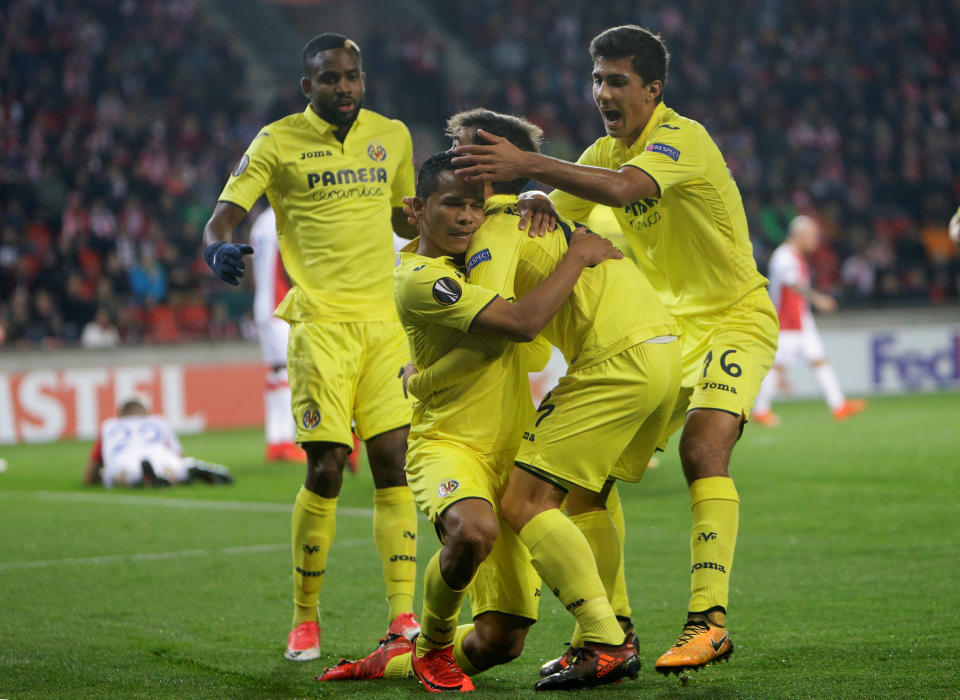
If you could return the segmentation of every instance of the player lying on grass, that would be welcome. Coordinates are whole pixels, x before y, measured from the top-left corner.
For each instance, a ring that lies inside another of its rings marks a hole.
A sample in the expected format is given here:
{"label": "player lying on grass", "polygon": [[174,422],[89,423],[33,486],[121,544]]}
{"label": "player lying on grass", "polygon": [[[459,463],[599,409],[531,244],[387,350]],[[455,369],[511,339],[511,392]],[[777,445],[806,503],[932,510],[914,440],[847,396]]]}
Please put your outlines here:
{"label": "player lying on grass", "polygon": [[662,101],[669,56],[660,37],[631,24],[606,30],[591,40],[593,94],[607,134],[589,147],[575,164],[518,149],[507,140],[491,136],[488,144],[459,146],[458,171],[472,181],[500,182],[528,176],[558,189],[551,195],[561,215],[584,221],[598,204],[612,207],[639,265],[682,329],[683,381],[667,435],[683,426],[678,452],[689,487],[693,525],[690,532],[691,578],[687,620],[676,643],[659,658],[655,667],[664,674],[699,668],[729,657],[734,647],[725,626],[730,577],[739,522],[739,497],[729,471],[729,460],[777,348],[777,318],[753,258],[747,223],[739,190],[717,146],[702,125],[671,110]]}
{"label": "player lying on grass", "polygon": [[[620,255],[607,240],[578,230],[567,255],[548,279],[515,304],[466,281],[462,270],[463,256],[475,231],[484,221],[482,187],[468,187],[453,177],[449,152],[428,158],[420,170],[414,207],[421,237],[401,255],[395,298],[416,367],[426,368],[466,341],[471,359],[489,360],[466,381],[431,395],[416,403],[407,460],[408,480],[420,506],[436,526],[444,545],[427,565],[424,575],[424,604],[415,653],[403,637],[387,638],[374,654],[359,663],[345,662],[325,673],[321,680],[407,676],[412,670],[428,689],[468,690],[474,687],[462,668],[473,672],[512,660],[520,651],[527,628],[536,617],[539,578],[529,563],[529,553],[500,521],[496,509],[520,441],[519,429],[533,414],[527,372],[546,362],[545,344],[539,353],[492,337],[467,337],[470,329],[497,333],[516,340],[533,340],[565,299],[584,267]],[[474,624],[457,628],[457,616],[469,586]],[[512,220],[512,235],[520,237]]]}
{"label": "player lying on grass", "polygon": [[182,446],[165,416],[149,414],[143,400],[132,397],[118,408],[118,416],[107,419],[102,423],[99,436],[91,451],[84,479],[86,484],[102,484],[107,487],[118,486],[166,486],[189,483],[195,480],[213,484],[232,483],[233,479],[225,467],[184,456]]}
{"label": "player lying on grass", "polygon": [[[637,268],[628,261],[611,261],[584,272],[570,297],[544,330],[544,336],[562,350],[571,368],[522,433],[523,440],[502,503],[503,518],[532,554],[535,569],[578,620],[583,633],[572,665],[538,683],[538,689],[568,689],[609,682],[636,675],[639,663],[633,638],[627,641],[608,601],[621,557],[618,547],[601,553],[602,575],[588,541],[558,508],[569,490],[570,512],[583,516],[618,542],[614,524],[601,503],[610,478],[639,480],[672,409],[679,380],[679,353],[675,324]],[[472,240],[466,258],[471,283],[479,282],[506,298],[523,297],[556,267],[568,247],[565,234],[532,240],[516,235],[517,195],[527,181],[523,179],[485,186],[486,222]],[[461,140],[471,141],[476,130],[468,122],[482,118],[489,129],[532,151],[537,149],[541,130],[520,119],[480,110],[451,118]],[[458,348],[411,379],[411,389],[418,398],[445,391],[467,371],[446,360],[464,349]],[[560,226],[569,235],[569,223]]]}

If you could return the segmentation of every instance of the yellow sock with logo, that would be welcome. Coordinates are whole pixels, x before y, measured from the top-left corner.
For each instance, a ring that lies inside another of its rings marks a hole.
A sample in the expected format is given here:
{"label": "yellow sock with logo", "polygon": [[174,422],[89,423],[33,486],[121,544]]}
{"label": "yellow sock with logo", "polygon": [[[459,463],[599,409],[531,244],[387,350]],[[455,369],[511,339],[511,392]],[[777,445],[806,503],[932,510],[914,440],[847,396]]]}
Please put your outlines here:
{"label": "yellow sock with logo", "polygon": [[373,519],[374,541],[381,558],[389,608],[389,622],[401,614],[412,612],[416,574],[416,555],[417,511],[413,495],[408,486],[399,486],[375,490],[374,495],[374,512]]}
{"label": "yellow sock with logo", "polygon": [[557,508],[542,512],[529,521],[519,533],[519,537],[530,552],[533,566],[561,602],[574,616],[579,624],[585,641],[615,645],[623,643],[624,635],[609,603],[589,544],[574,524]]}
{"label": "yellow sock with logo", "polygon": [[466,595],[466,588],[459,590],[451,588],[443,578],[440,565],[441,550],[438,550],[428,563],[423,575],[424,585],[424,594],[422,612],[420,620],[421,630],[416,640],[416,653],[419,658],[432,649],[443,649],[453,644],[461,605]]}
{"label": "yellow sock with logo", "polygon": [[612,518],[617,531],[620,553],[614,588],[610,601],[616,615],[622,618],[630,618],[632,613],[626,585],[624,557],[625,551],[625,523],[622,505],[616,483],[614,484],[608,496],[606,504],[607,510]]}
{"label": "yellow sock with logo", "polygon": [[690,538],[691,561],[691,594],[689,610],[695,612],[705,611],[715,606],[728,607],[729,580],[737,537],[739,512],[739,498],[732,479],[728,477],[709,477],[694,481],[690,486],[691,506],[694,522]]}
{"label": "yellow sock with logo", "polygon": [[414,678],[411,659],[412,653],[408,652],[396,656],[387,661],[384,671],[384,679],[401,679]]}
{"label": "yellow sock with logo", "polygon": [[468,657],[463,647],[464,640],[474,628],[474,624],[471,623],[458,626],[454,636],[453,651],[454,658],[461,670],[468,676],[473,676],[481,672],[481,669],[477,669],[472,663]]}
{"label": "yellow sock with logo", "polygon": [[[568,517],[583,535],[590,547],[605,591],[609,601],[614,593],[617,574],[622,558],[615,526],[607,510],[586,512]],[[575,647],[582,646],[582,632],[578,625],[571,640],[571,645]]]}
{"label": "yellow sock with logo", "polygon": [[322,586],[328,553],[335,534],[336,519],[335,515],[337,499],[324,498],[302,487],[297,495],[292,515],[292,549],[294,569],[294,605],[293,628],[306,621],[319,621],[317,608],[319,591]]}

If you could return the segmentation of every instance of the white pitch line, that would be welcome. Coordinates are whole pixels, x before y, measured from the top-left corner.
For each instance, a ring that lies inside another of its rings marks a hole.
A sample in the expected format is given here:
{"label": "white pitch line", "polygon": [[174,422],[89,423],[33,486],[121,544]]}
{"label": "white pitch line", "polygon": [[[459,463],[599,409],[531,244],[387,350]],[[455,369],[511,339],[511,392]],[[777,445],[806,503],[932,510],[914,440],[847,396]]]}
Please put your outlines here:
{"label": "white pitch line", "polygon": [[[268,544],[226,547],[217,549],[193,549],[165,552],[104,555],[79,558],[67,558],[0,563],[0,571],[31,569],[76,565],[96,565],[135,562],[163,561],[204,556],[253,554],[286,551],[290,550],[290,542],[281,544]],[[350,540],[338,541],[334,540],[333,547],[354,547],[369,543],[371,540]]]}
{"label": "white pitch line", "polygon": [[[37,500],[44,501],[146,506],[201,510],[292,513],[293,504],[288,504],[263,502],[202,500],[129,495],[109,493],[86,493],[35,491],[0,491],[0,498],[12,500]],[[337,507],[337,514],[350,517],[373,517],[373,509],[361,508]]]}

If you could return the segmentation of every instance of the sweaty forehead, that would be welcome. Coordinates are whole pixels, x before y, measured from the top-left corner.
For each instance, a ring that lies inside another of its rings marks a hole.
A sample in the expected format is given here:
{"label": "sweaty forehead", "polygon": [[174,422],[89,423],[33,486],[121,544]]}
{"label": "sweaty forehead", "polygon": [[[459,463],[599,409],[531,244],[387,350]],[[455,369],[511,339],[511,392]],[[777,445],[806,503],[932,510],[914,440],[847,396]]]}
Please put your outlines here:
{"label": "sweaty forehead", "polygon": [[361,65],[360,58],[352,49],[344,48],[336,48],[319,52],[307,62],[313,72],[320,73],[327,71],[346,72],[353,70],[359,70]]}

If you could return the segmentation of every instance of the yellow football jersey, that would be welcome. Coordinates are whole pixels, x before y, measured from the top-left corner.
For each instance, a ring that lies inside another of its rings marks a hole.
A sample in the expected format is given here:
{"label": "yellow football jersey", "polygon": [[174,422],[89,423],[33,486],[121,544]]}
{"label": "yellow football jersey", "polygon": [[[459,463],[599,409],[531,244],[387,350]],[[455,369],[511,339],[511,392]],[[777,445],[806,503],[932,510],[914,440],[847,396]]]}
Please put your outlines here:
{"label": "yellow football jersey", "polygon": [[[678,114],[661,103],[654,111],[646,127],[630,149],[609,135],[599,139],[584,152],[577,163],[616,170],[626,165],[640,168],[655,180],[660,190],[660,197],[651,197],[614,209],[617,219],[642,269],[668,309],[675,315],[694,315],[721,310],[730,306],[751,291],[766,284],[766,280],[757,270],[740,193],[719,149],[701,124]],[[561,215],[584,222],[597,204],[556,190],[551,195]]]}
{"label": "yellow football jersey", "polygon": [[469,328],[478,314],[497,297],[496,293],[468,282],[450,258],[430,258],[411,252],[401,252],[394,294],[397,312],[407,335],[412,361],[420,371],[428,368],[456,347],[466,343],[499,345],[497,351],[478,353],[489,358],[501,354],[477,372],[475,367],[463,367],[465,380],[441,389],[414,404],[410,441],[420,438],[447,440],[464,444],[476,452],[491,453],[519,446],[521,428],[533,412],[526,365],[515,344],[500,340],[468,335]]}
{"label": "yellow football jersey", "polygon": [[[582,368],[611,357],[622,350],[654,337],[679,334],[679,327],[660,301],[655,291],[632,261],[623,259],[607,261],[583,271],[570,296],[541,334],[561,351],[570,366]],[[485,200],[486,221],[473,237],[467,255],[466,266],[470,282],[494,291],[508,299],[523,296],[549,276],[566,253],[572,223],[562,220],[555,232],[534,239],[517,230],[519,214],[516,195],[495,195]]]}
{"label": "yellow football jersey", "polygon": [[334,127],[319,117],[308,104],[304,112],[288,116],[264,127],[248,148],[218,198],[248,210],[264,192],[276,213],[280,252],[293,286],[275,313],[287,321],[385,320],[396,317],[392,298],[395,257],[392,242],[391,210],[415,190],[411,138],[405,124],[362,108],[342,144],[334,135]]}

